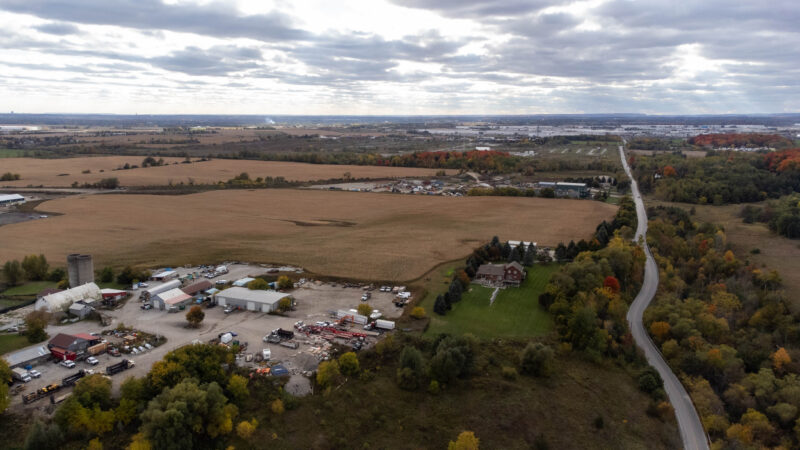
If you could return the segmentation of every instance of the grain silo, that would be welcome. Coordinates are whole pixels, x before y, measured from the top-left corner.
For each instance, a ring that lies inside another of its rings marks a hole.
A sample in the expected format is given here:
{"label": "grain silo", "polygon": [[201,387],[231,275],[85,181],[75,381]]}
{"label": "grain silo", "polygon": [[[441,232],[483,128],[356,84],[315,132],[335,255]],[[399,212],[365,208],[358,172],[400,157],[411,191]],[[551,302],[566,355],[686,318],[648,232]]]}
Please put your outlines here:
{"label": "grain silo", "polygon": [[67,262],[68,276],[70,287],[76,287],[88,283],[94,282],[94,273],[92,257],[91,255],[74,254],[67,255]]}

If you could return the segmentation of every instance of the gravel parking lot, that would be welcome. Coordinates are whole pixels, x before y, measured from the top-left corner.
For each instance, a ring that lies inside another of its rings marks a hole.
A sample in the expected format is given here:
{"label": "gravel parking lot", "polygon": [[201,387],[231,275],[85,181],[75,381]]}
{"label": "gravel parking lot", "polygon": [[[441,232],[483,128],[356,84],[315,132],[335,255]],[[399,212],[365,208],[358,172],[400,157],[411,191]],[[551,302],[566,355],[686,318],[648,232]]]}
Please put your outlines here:
{"label": "gravel parking lot", "polygon": [[[222,307],[204,308],[205,318],[198,329],[186,328],[185,311],[171,313],[154,309],[142,311],[138,297],[141,290],[133,291],[132,297],[121,309],[103,312],[113,320],[109,326],[103,328],[99,323],[85,321],[64,325],[50,326],[47,330],[51,337],[59,333],[90,333],[115,328],[121,324],[155,335],[163,335],[167,340],[165,344],[140,354],[121,356],[135,361],[135,367],[112,377],[113,389],[117,391],[121,382],[129,376],[144,377],[153,364],[161,359],[168,352],[197,340],[205,343],[226,332],[234,332],[241,343],[248,343],[247,353],[259,353],[264,348],[270,348],[273,362],[281,362],[292,374],[288,389],[299,394],[306,392],[311,386],[299,373],[316,369],[320,359],[311,351],[320,344],[297,332],[295,339],[300,345],[296,350],[261,341],[266,334],[277,328],[292,330],[296,322],[302,319],[307,325],[320,321],[332,321],[329,311],[356,308],[361,303],[362,289],[310,280],[291,292],[297,303],[296,309],[282,316],[257,312],[241,311],[225,314]],[[102,353],[99,365],[93,366],[79,361],[74,369],[68,369],[55,363],[41,364],[35,367],[43,376],[26,384],[25,394],[52,383],[60,383],[62,378],[82,368],[90,368],[103,373],[108,365],[118,362],[121,358]],[[400,316],[404,310],[393,305],[394,293],[380,292],[375,288],[368,303],[375,309],[379,309],[386,318],[392,319]],[[222,276],[230,281],[249,275],[257,275],[264,272],[262,267],[241,265],[230,267],[230,273]],[[40,408],[50,403],[46,398],[23,407],[28,408]],[[22,395],[12,397],[12,407],[22,407]],[[196,269],[179,269],[183,274],[192,272]],[[366,345],[374,344],[375,338],[369,337]],[[362,331],[360,325],[354,325],[352,329]],[[256,365],[240,360],[241,365]]]}

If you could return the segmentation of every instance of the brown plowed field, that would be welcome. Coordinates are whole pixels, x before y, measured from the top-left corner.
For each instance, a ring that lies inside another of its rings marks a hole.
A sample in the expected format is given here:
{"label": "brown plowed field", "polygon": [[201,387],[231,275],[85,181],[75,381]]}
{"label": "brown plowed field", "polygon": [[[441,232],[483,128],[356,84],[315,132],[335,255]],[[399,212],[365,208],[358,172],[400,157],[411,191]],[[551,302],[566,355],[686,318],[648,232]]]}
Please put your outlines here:
{"label": "brown plowed field", "polygon": [[60,213],[64,215],[0,227],[0,264],[9,259],[22,259],[25,255],[43,253],[53,262],[61,266],[67,254],[77,252],[93,254],[97,270],[105,265],[163,266],[218,262],[230,260],[295,264],[319,274],[369,279],[406,280],[418,277],[437,264],[465,256],[475,247],[497,235],[502,239],[531,240],[547,246],[574,239],[589,238],[598,223],[613,216],[617,207],[594,201],[558,199],[496,197],[450,197],[275,189],[246,191],[216,191],[180,196],[122,195],[82,195],[44,202],[38,210]]}
{"label": "brown plowed field", "polygon": [[[179,158],[164,158],[169,164],[164,166],[111,171],[126,164],[140,165],[144,157],[106,156],[56,159],[12,158],[0,159],[0,173],[10,172],[20,174],[21,180],[0,182],[0,186],[23,187],[27,186],[66,187],[77,181],[81,186],[85,183],[94,183],[104,178],[116,177],[122,186],[164,186],[170,183],[188,183],[191,178],[196,183],[214,183],[228,180],[246,171],[252,179],[269,176],[274,177],[282,176],[289,181],[308,181],[341,178],[348,171],[353,178],[381,178],[434,176],[436,169],[393,167],[309,164],[302,163],[242,160],[216,160],[196,162],[189,164],[171,164],[183,160]],[[91,170],[85,175],[84,170]]]}

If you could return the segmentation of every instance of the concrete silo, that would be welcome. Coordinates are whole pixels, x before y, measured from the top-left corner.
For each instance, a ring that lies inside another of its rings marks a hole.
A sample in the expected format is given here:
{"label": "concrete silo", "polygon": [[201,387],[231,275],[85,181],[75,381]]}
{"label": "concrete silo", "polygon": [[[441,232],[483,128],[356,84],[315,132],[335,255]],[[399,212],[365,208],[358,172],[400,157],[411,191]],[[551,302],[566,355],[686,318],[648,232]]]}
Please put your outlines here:
{"label": "concrete silo", "polygon": [[91,255],[74,254],[67,255],[67,268],[70,287],[76,287],[87,283],[94,282],[94,273],[92,257]]}

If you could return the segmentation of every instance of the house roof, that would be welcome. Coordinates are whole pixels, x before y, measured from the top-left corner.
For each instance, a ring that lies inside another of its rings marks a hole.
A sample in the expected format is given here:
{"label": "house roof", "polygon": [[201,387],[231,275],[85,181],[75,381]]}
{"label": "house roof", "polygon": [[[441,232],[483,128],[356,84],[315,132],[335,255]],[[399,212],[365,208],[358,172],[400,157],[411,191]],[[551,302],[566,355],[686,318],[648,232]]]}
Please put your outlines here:
{"label": "house roof", "polygon": [[191,296],[187,294],[179,288],[174,288],[156,295],[160,299],[166,304],[173,305],[187,300],[191,298]]}
{"label": "house roof", "polygon": [[25,363],[37,358],[42,357],[50,353],[46,347],[41,345],[30,347],[5,355],[4,357],[10,366],[13,366]]}
{"label": "house roof", "polygon": [[60,333],[50,340],[48,344],[53,347],[57,347],[67,349],[77,340],[85,340],[76,336],[62,333]]}
{"label": "house roof", "polygon": [[505,269],[507,269],[511,267],[513,267],[519,271],[524,273],[524,269],[522,265],[515,261],[512,262],[505,265]]}
{"label": "house roof", "polygon": [[66,306],[81,300],[89,302],[99,300],[102,295],[98,286],[94,283],[89,283],[63,291],[47,295],[36,301],[35,310],[44,309],[48,311],[53,312],[60,310]]}
{"label": "house roof", "polygon": [[84,339],[88,341],[93,341],[98,340],[101,338],[85,333],[79,333],[72,336],[74,337]]}
{"label": "house roof", "polygon": [[189,295],[194,295],[200,292],[205,291],[212,288],[213,284],[208,280],[201,280],[182,288],[183,292]]}
{"label": "house roof", "polygon": [[255,278],[249,277],[244,277],[234,282],[233,285],[239,287],[244,287],[249,283],[255,280]]}
{"label": "house roof", "polygon": [[242,287],[231,287],[233,288],[226,289],[216,294],[217,298],[229,299],[243,301],[250,301],[265,304],[273,304],[290,295],[272,290],[252,290]]}
{"label": "house roof", "polygon": [[500,265],[490,264],[481,265],[475,275],[504,276],[504,266]]}
{"label": "house roof", "polygon": [[1,195],[0,196],[0,201],[20,201],[25,199],[24,197],[18,194],[3,194]]}
{"label": "house roof", "polygon": [[85,303],[79,302],[77,302],[72,304],[69,308],[70,311],[80,311],[86,308],[90,308],[90,306]]}

